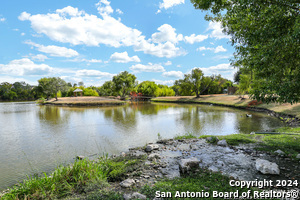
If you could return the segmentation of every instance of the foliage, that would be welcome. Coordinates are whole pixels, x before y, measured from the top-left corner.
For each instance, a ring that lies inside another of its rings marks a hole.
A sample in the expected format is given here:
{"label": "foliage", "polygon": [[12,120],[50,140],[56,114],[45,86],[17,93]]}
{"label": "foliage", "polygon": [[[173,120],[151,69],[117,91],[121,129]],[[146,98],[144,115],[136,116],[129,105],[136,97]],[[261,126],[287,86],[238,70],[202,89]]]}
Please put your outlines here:
{"label": "foliage", "polygon": [[112,81],[106,81],[102,86],[98,88],[98,92],[100,96],[117,96],[118,93],[116,91],[116,87],[114,82]]}
{"label": "foliage", "polygon": [[173,87],[172,87],[175,91],[177,96],[178,95],[185,96],[189,96],[196,95],[196,97],[200,97],[200,94],[216,94],[223,93],[224,89],[225,89],[232,86],[232,82],[231,81],[224,78],[219,75],[213,75],[209,77],[205,76],[199,68],[196,68],[192,70],[191,74],[186,74],[184,75],[184,79],[176,80]]}
{"label": "foliage", "polygon": [[158,85],[158,88],[155,90],[154,95],[154,96],[158,97],[159,96],[174,96],[175,94],[174,90],[166,85]]}
{"label": "foliage", "polygon": [[185,139],[189,139],[198,138],[191,133],[186,133],[186,134],[179,136],[174,137],[175,140]]}
{"label": "foliage", "polygon": [[85,88],[83,91],[83,96],[99,96],[99,95],[96,90],[93,89],[89,87],[90,88]]}
{"label": "foliage", "polygon": [[[255,189],[249,188],[251,189],[245,187],[241,189],[240,187],[233,187],[228,184],[231,179],[227,176],[223,175],[219,172],[212,172],[206,169],[202,169],[200,168],[198,172],[188,174],[179,178],[175,178],[170,180],[164,180],[160,181],[153,186],[149,186],[147,185],[142,188],[141,192],[146,195],[149,199],[153,199],[155,197],[156,191],[160,191],[161,194],[163,194],[162,192],[172,192],[172,199],[177,199],[174,194],[177,192],[200,192],[201,195],[201,190],[198,189],[201,188],[207,193],[211,194],[215,191],[224,192],[236,192],[238,189],[240,193],[245,192],[249,190],[253,191]],[[216,199],[210,195],[207,197],[201,197],[195,199]],[[194,199],[196,198],[188,198],[186,197],[182,199]]]}
{"label": "foliage", "polygon": [[151,97],[156,96],[155,93],[157,89],[158,91],[159,87],[154,83],[156,82],[150,81],[144,81],[140,83],[137,87],[137,91],[138,93],[142,93],[143,96],[147,96]]}
{"label": "foliage", "polygon": [[16,82],[12,84],[11,84],[7,82],[4,82],[0,84],[0,100],[32,100],[38,98],[38,94],[36,89],[28,84],[24,82]]}
{"label": "foliage", "polygon": [[36,101],[37,104],[41,104],[45,103],[46,99],[42,97],[40,98]]}
{"label": "foliage", "polygon": [[116,91],[121,93],[121,96],[124,97],[134,88],[135,81],[136,79],[135,75],[128,73],[130,72],[124,71],[119,74],[115,76],[114,76],[112,81],[114,82]]}
{"label": "foliage", "polygon": [[250,89],[250,85],[251,81],[249,76],[247,75],[241,74],[240,76],[240,80],[237,92],[235,93],[242,95],[247,94],[245,93],[249,93]]}
{"label": "foliage", "polygon": [[56,101],[57,99],[57,95],[58,91],[59,91],[63,92],[68,90],[68,86],[66,82],[60,78],[58,77],[52,77],[48,78],[43,78],[38,80],[39,85],[38,85],[41,89],[44,94],[46,95],[47,99],[52,95],[55,95]]}
{"label": "foliage", "polygon": [[300,53],[300,26],[299,1],[295,0],[269,0],[265,1],[259,0],[246,0],[242,1],[238,0],[191,0],[196,9],[209,10],[214,15],[205,17],[209,20],[221,22],[224,32],[231,36],[231,41],[236,50],[232,65],[249,70],[255,75],[254,82],[256,87],[251,91],[253,97],[259,101],[268,102],[282,102],[295,103],[300,101]]}

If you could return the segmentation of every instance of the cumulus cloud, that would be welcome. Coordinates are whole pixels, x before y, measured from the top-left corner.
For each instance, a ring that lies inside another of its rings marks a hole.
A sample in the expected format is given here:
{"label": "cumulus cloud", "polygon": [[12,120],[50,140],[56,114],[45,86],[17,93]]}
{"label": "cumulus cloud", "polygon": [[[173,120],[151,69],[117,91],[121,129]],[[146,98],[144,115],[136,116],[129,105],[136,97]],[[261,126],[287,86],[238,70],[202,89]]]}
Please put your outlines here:
{"label": "cumulus cloud", "polygon": [[0,64],[0,73],[5,74],[18,76],[33,75],[49,75],[53,70],[53,68],[45,64],[36,64],[28,58],[22,58],[24,59],[14,60],[5,65],[4,64]]}
{"label": "cumulus cloud", "polygon": [[151,40],[155,43],[170,42],[176,44],[180,41],[184,40],[183,39],[183,35],[181,34],[177,35],[177,34],[175,31],[177,30],[170,25],[168,24],[163,24],[156,30],[160,31],[153,34]]}
{"label": "cumulus cloud", "polygon": [[107,72],[103,72],[96,70],[92,70],[82,69],[84,70],[79,70],[76,72],[76,76],[83,77],[89,77],[104,78],[111,78],[117,74],[112,74]]}
{"label": "cumulus cloud", "polygon": [[221,22],[211,22],[213,21],[209,22],[209,26],[208,26],[207,30],[212,30],[211,35],[210,33],[210,37],[218,39],[224,39],[222,38],[228,39],[232,38],[230,36],[223,33],[222,30]]}
{"label": "cumulus cloud", "polygon": [[168,71],[170,72],[165,72],[161,75],[165,77],[170,77],[180,79],[184,77],[184,74],[180,71]]}
{"label": "cumulus cloud", "polygon": [[65,47],[61,47],[52,45],[46,46],[34,43],[34,42],[29,41],[25,42],[25,43],[30,45],[36,47],[38,51],[49,54],[52,56],[57,57],[71,57],[78,56],[79,54],[78,52],[72,49],[69,49]]}
{"label": "cumulus cloud", "polygon": [[208,35],[197,35],[193,34],[189,36],[185,36],[184,39],[186,43],[193,44],[196,42],[201,42],[208,38]]}
{"label": "cumulus cloud", "polygon": [[174,80],[162,80],[152,79],[152,81],[153,81],[157,84],[167,85],[170,86],[174,84]]}
{"label": "cumulus cloud", "polygon": [[197,51],[201,51],[208,50],[214,51],[214,53],[222,52],[226,52],[228,50],[226,49],[222,46],[218,46],[215,48],[206,47],[202,46],[202,47],[197,48]]}
{"label": "cumulus cloud", "polygon": [[115,53],[111,55],[110,60],[114,62],[121,63],[136,62],[140,62],[140,60],[138,56],[129,57],[127,52],[126,51],[122,53],[115,52]]}
{"label": "cumulus cloud", "polygon": [[164,1],[159,3],[159,8],[162,9],[166,9],[166,10],[172,7],[180,4],[184,4],[185,2],[185,0],[162,0]]}
{"label": "cumulus cloud", "polygon": [[141,51],[145,53],[159,57],[165,57],[169,58],[184,55],[187,53],[183,50],[175,46],[175,43],[183,39],[181,34],[177,35],[174,29],[169,25],[162,26],[157,34],[154,33],[153,40],[160,43],[157,44],[151,43],[151,39],[146,40],[141,31],[129,27],[125,25],[119,20],[114,18],[110,15],[113,11],[110,5],[110,2],[106,0],[101,0],[96,5],[102,19],[95,15],[91,15],[70,6],[57,10],[53,13],[32,15],[26,12],[20,14],[19,19],[23,21],[27,20],[31,22],[31,27],[37,32],[38,36],[43,34],[47,36],[52,40],[64,43],[69,43],[73,45],[78,45],[83,44],[89,46],[98,46],[102,44],[108,46],[118,48],[122,46],[132,46],[135,51]]}
{"label": "cumulus cloud", "polygon": [[138,64],[131,66],[130,69],[131,70],[137,73],[140,72],[163,72],[165,71],[164,67],[159,64],[156,64],[148,63],[148,65]]}
{"label": "cumulus cloud", "polygon": [[233,80],[233,76],[237,69],[236,69],[228,63],[223,63],[225,64],[221,64],[214,66],[209,67],[207,68],[200,68],[206,76],[212,75],[215,74],[221,74],[221,76],[228,79]]}
{"label": "cumulus cloud", "polygon": [[36,55],[32,55],[31,58],[32,59],[36,61],[38,61],[42,62],[46,60],[47,58],[48,60],[48,57],[42,54],[38,54]]}

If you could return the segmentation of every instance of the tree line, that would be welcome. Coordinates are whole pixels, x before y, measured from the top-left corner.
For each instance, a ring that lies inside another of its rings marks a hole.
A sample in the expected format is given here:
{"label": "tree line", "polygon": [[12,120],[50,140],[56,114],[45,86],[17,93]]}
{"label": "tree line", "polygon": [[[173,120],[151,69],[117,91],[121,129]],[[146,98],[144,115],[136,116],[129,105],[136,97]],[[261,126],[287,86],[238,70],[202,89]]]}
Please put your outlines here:
{"label": "tree line", "polygon": [[136,76],[126,71],[122,72],[115,76],[110,81],[106,81],[102,86],[98,87],[93,86],[85,87],[83,81],[76,84],[69,83],[58,77],[45,77],[38,80],[38,86],[32,86],[24,82],[16,82],[12,84],[6,82],[0,83],[0,100],[35,100],[41,98],[50,99],[48,98],[69,97],[75,96],[74,95],[73,91],[78,88],[83,91],[83,96],[119,96],[123,98],[131,93],[132,94],[139,94],[150,97],[167,96],[190,96],[195,95],[198,97],[202,94],[214,94],[223,93],[229,87],[233,85],[232,81],[224,78],[220,75],[204,76],[203,72],[200,69],[196,68],[192,70],[190,74],[185,74],[183,79],[176,80],[173,86],[170,87],[166,85],[157,84],[153,81],[144,81],[138,84]]}

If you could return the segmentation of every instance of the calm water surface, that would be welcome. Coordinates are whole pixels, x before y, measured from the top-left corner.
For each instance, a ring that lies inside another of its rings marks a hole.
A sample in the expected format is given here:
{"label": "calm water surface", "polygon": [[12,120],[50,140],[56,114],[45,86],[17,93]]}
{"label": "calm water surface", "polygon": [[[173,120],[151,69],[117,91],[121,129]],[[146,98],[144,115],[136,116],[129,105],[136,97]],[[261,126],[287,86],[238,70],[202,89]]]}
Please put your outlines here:
{"label": "calm water surface", "polygon": [[[73,162],[76,155],[82,155],[94,158],[94,154],[101,155],[105,152],[112,154],[117,154],[131,147],[142,146],[149,142],[157,141],[158,133],[164,138],[170,138],[190,132],[197,136],[205,134],[220,135],[226,135],[240,132],[247,133],[254,131],[265,130],[285,125],[276,118],[264,114],[223,107],[200,105],[154,104],[134,104],[126,106],[116,107],[67,107],[39,106],[33,103],[0,103],[0,191],[30,175],[52,170],[59,165]],[[253,118],[247,118],[245,113],[252,114]]]}

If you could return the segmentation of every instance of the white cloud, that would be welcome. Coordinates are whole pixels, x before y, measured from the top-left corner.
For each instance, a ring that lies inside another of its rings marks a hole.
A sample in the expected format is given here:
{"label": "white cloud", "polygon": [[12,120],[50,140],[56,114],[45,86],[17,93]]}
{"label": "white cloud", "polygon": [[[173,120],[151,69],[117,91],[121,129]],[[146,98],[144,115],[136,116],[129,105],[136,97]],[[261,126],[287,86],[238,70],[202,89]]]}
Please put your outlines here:
{"label": "white cloud", "polygon": [[124,13],[119,9],[116,9],[116,12],[121,15],[122,14]]}
{"label": "white cloud", "polygon": [[38,48],[37,49],[37,50],[44,53],[50,54],[51,56],[58,57],[71,57],[78,56],[79,54],[78,52],[72,49],[69,49],[65,47],[61,47],[52,45],[46,46],[34,43],[34,42],[29,41],[25,42],[25,43]]}
{"label": "white cloud", "polygon": [[165,72],[161,75],[165,77],[170,77],[180,79],[184,77],[184,74],[180,71],[168,71],[170,72]]}
{"label": "white cloud", "polygon": [[148,63],[148,65],[138,64],[134,65],[130,67],[131,70],[137,73],[138,72],[163,72],[165,71],[164,67],[159,64],[156,64]]}
{"label": "white cloud", "polygon": [[225,64],[221,64],[214,66],[213,66],[206,68],[200,68],[203,72],[205,76],[209,76],[214,74],[219,75],[217,74],[221,74],[221,76],[228,79],[233,80],[233,76],[237,69],[232,66],[228,63],[223,63]]}
{"label": "white cloud", "polygon": [[172,62],[171,61],[167,61],[167,62],[163,64],[166,66],[172,65]]}
{"label": "white cloud", "polygon": [[41,61],[42,62],[46,60],[47,58],[48,60],[48,57],[42,54],[38,54],[36,55],[32,55],[31,58],[32,59],[36,61]]}
{"label": "white cloud", "polygon": [[214,51],[216,53],[221,52],[225,52],[228,51],[224,48],[223,47],[223,46],[217,46]]}
{"label": "white cloud", "polygon": [[222,46],[218,46],[215,48],[206,47],[202,46],[202,47],[197,48],[197,51],[201,51],[208,50],[214,51],[214,53],[222,52],[226,52],[228,50],[226,49]]}
{"label": "white cloud", "polygon": [[186,43],[193,44],[196,42],[201,42],[208,38],[208,35],[197,35],[197,36],[194,34],[190,35],[192,36],[185,36],[184,38]]}
{"label": "white cloud", "polygon": [[[122,46],[132,46],[135,51],[139,51],[159,57],[165,57],[169,58],[184,55],[187,53],[180,48],[177,47],[173,44],[183,39],[183,35],[177,35],[169,24],[167,28],[166,26],[160,27],[163,32],[161,31],[154,35],[154,39],[156,42],[160,41],[160,43],[156,44],[151,43],[151,40],[146,40],[140,31],[126,26],[121,21],[110,16],[113,11],[107,0],[101,0],[97,5],[98,10],[102,17],[102,19],[94,15],[91,15],[77,9],[69,6],[65,8],[57,10],[53,13],[32,15],[28,13],[24,12],[18,18],[23,21],[28,19],[31,23],[31,27],[40,35],[44,34],[54,41],[58,41],[64,43],[69,43],[73,45],[78,45],[83,44],[89,46],[98,46],[102,44],[113,47],[118,48]],[[163,44],[162,41],[166,41]]]}
{"label": "white cloud", "polygon": [[185,0],[163,0],[162,4],[160,1],[159,6],[159,8],[161,9],[165,8],[163,9],[168,9],[172,7],[180,4],[184,4],[185,2]]}
{"label": "white cloud", "polygon": [[21,33],[21,36],[25,36],[25,33]]}
{"label": "white cloud", "polygon": [[96,70],[89,70],[85,69],[83,70],[79,70],[76,72],[76,76],[83,77],[90,77],[105,78],[111,78],[117,74],[112,74],[107,72],[103,72]]}
{"label": "white cloud", "polygon": [[6,18],[0,18],[0,22],[2,22],[6,21]]}
{"label": "white cloud", "polygon": [[152,81],[153,81],[157,84],[167,85],[170,86],[174,84],[174,80],[162,80],[152,79]]}
{"label": "white cloud", "polygon": [[34,75],[46,75],[50,74],[53,70],[53,68],[45,64],[35,64],[34,62],[27,58],[22,58],[24,59],[14,60],[10,62],[6,65],[2,64],[0,64],[0,73],[5,74],[13,75],[17,76]]}
{"label": "white cloud", "polygon": [[0,76],[0,83],[5,82],[11,83],[20,82],[25,82],[30,85],[35,86],[39,85],[38,84],[38,82],[37,81],[33,81],[23,78],[18,77],[6,76]]}
{"label": "white cloud", "polygon": [[135,45],[134,50],[138,51],[142,51],[147,54],[153,55],[159,57],[165,57],[170,58],[185,55],[187,54],[186,51],[180,48],[175,46],[173,43],[169,42],[163,43],[165,44],[160,43],[157,45],[152,44],[144,40],[136,46]]}
{"label": "white cloud", "polygon": [[102,63],[103,61],[102,60],[92,59],[88,60],[90,59],[83,59],[80,61],[84,62],[93,63]]}
{"label": "white cloud", "polygon": [[220,22],[211,22],[213,21],[209,22],[209,28],[208,26],[207,30],[213,30],[210,35],[210,37],[218,39],[224,39],[222,38],[228,39],[232,38],[228,35],[225,35],[222,31],[222,27]]}
{"label": "white cloud", "polygon": [[175,31],[177,30],[170,25],[168,24],[163,24],[156,30],[160,31],[153,34],[151,40],[155,43],[170,42],[176,44],[180,41],[184,40],[183,39],[183,35],[181,34],[177,35],[177,34]]}
{"label": "white cloud", "polygon": [[126,51],[122,53],[115,52],[115,53],[111,55],[110,60],[114,62],[121,63],[136,62],[140,62],[140,60],[138,56],[129,57],[127,52]]}
{"label": "white cloud", "polygon": [[96,3],[97,9],[100,15],[104,17],[110,15],[114,11],[110,5],[110,2],[107,0],[100,0],[97,4]]}

